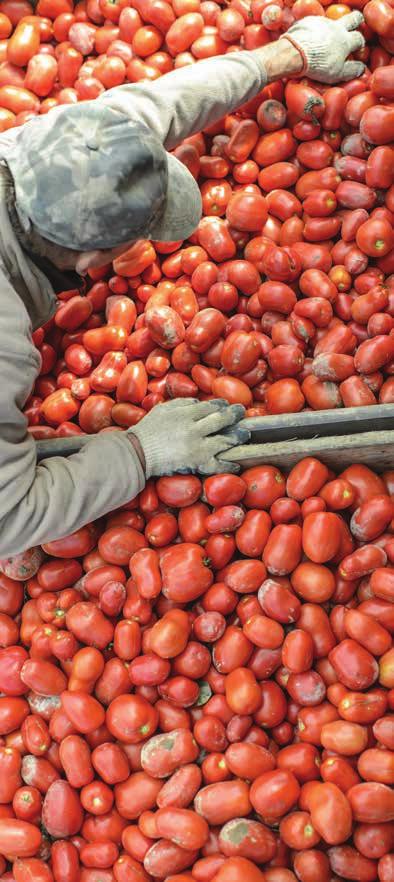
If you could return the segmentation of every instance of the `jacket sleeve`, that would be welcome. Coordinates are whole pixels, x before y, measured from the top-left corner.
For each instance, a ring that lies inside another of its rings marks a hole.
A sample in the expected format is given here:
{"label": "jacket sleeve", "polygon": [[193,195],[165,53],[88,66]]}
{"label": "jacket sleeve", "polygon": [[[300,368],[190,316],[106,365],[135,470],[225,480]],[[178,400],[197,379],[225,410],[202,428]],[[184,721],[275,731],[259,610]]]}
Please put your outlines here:
{"label": "jacket sleeve", "polygon": [[45,460],[37,465],[34,439],[27,433],[27,421],[22,411],[37,373],[37,354],[31,339],[30,320],[22,302],[3,274],[0,274],[0,414],[0,557],[6,557],[56,538],[63,538],[80,527],[129,501],[143,489],[146,480],[139,459],[128,437],[123,433],[107,433],[87,443],[81,452],[68,458],[56,457]]}
{"label": "jacket sleeve", "polygon": [[266,72],[256,51],[240,51],[226,54],[175,70],[154,81],[118,86],[102,94],[98,100],[104,101],[136,121],[141,122],[153,130],[168,150],[172,150],[185,138],[208,127],[256,95],[267,84]]}

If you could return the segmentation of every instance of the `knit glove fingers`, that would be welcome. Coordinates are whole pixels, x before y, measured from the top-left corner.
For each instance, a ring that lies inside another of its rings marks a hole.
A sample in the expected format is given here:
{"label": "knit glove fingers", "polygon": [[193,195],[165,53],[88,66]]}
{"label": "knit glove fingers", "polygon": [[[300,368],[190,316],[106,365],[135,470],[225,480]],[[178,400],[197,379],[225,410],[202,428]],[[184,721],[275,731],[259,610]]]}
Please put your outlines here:
{"label": "knit glove fingers", "polygon": [[227,473],[238,474],[241,469],[241,464],[220,460],[220,457],[213,457],[209,460],[199,469],[199,473],[203,476],[207,476],[219,473]]}
{"label": "knit glove fingers", "polygon": [[244,416],[244,409],[242,405],[234,404],[232,405],[226,405],[223,409],[222,407],[198,422],[198,429],[206,436],[220,432],[228,427],[230,427],[239,421]]}
{"label": "knit glove fingers", "polygon": [[217,454],[247,440],[250,436],[246,429],[236,426],[246,410],[240,405],[230,405],[222,399],[200,402],[190,399],[180,399],[156,406],[135,426],[129,432],[139,440],[145,459],[147,477],[163,475],[197,473],[209,474],[221,471],[224,466],[216,460]]}
{"label": "knit glove fingers", "polygon": [[361,12],[356,10],[337,20],[331,20],[321,16],[308,16],[292,25],[286,33],[280,38],[289,40],[300,53],[304,62],[304,67],[302,72],[318,82],[333,83],[353,78],[361,75],[365,68],[363,62],[353,61],[347,62],[348,55],[362,48],[366,44],[363,35],[356,30],[364,20]]}
{"label": "knit glove fingers", "polygon": [[235,426],[221,434],[206,439],[204,447],[204,454],[206,450],[206,457],[198,469],[199,473],[205,475],[215,474],[222,471],[236,473],[241,469],[237,463],[225,462],[220,458],[220,454],[238,445],[247,443],[250,438],[250,432],[246,429],[240,426]]}

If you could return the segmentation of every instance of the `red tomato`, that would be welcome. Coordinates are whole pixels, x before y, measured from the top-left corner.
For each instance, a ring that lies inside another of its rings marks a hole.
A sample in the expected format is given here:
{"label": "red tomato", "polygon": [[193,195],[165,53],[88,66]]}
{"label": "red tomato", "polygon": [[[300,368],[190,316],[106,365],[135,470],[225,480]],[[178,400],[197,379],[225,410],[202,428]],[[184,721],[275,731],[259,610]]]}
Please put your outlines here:
{"label": "red tomato", "polygon": [[[198,747],[190,731],[184,727],[161,735],[157,735],[150,739],[142,748],[141,761],[144,770],[155,778],[163,778],[168,777],[179,768],[194,762],[198,754]],[[182,782],[186,776],[181,775]],[[188,787],[185,792],[190,792]]]}
{"label": "red tomato", "polygon": [[104,722],[105,714],[103,709],[97,700],[84,692],[75,690],[74,692],[66,691],[61,694],[62,706],[68,718],[76,730],[84,734],[92,732]]}
{"label": "red tomato", "polygon": [[162,553],[160,565],[163,582],[163,593],[173,601],[179,600],[184,603],[201,595],[212,584],[213,575],[205,561],[203,549],[192,543],[183,543],[168,549]]}
{"label": "red tomato", "polygon": [[378,673],[378,666],[371,654],[357,642],[351,639],[345,639],[338,644],[329,654],[330,661],[341,682],[350,689],[359,688],[366,688],[371,685],[377,679]]}
{"label": "red tomato", "polygon": [[44,800],[42,817],[46,828],[51,835],[59,839],[76,834],[80,830],[83,819],[83,814],[81,804],[76,790],[72,789],[66,781],[58,780],[51,784],[47,792]]}
{"label": "red tomato", "polygon": [[121,740],[130,743],[137,743],[144,740],[152,734],[156,730],[158,719],[157,711],[143,697],[137,696],[130,696],[124,695],[116,698],[112,701],[108,709],[106,721],[110,732]]}
{"label": "red tomato", "polygon": [[253,153],[253,159],[261,166],[265,167],[277,162],[281,162],[288,159],[295,151],[296,143],[293,137],[292,132],[288,129],[284,128],[279,131],[274,131],[267,134],[260,138]]}
{"label": "red tomato", "polygon": [[265,773],[254,780],[250,790],[250,798],[253,806],[257,812],[267,818],[273,819],[282,817],[297,801],[300,790],[298,783],[294,775],[290,772],[283,770],[273,770]]}
{"label": "red tomato", "polygon": [[393,800],[393,790],[386,785],[378,782],[374,783],[360,783],[352,787],[348,792],[348,797],[355,820],[365,823],[380,823],[392,819],[394,801]]}
{"label": "red tomato", "polygon": [[237,229],[241,230],[252,231],[261,229],[267,217],[268,210],[266,200],[260,195],[241,190],[232,196],[228,204],[226,212],[226,216],[230,224]]}
{"label": "red tomato", "polygon": [[347,798],[335,784],[329,783],[315,783],[308,798],[308,805],[310,810],[312,823],[314,827],[326,842],[332,845],[343,842],[349,837],[352,823],[352,813],[350,804]]}
{"label": "red tomato", "polygon": [[392,105],[376,105],[366,110],[362,117],[360,124],[360,131],[363,137],[367,142],[380,145],[389,143],[393,140],[394,122],[394,117]]}
{"label": "red tomato", "polygon": [[208,821],[208,823],[212,823],[215,813],[218,824],[223,824],[235,817],[241,817],[249,814],[251,808],[251,804],[249,800],[249,789],[243,781],[234,779],[233,781],[226,781],[209,785],[201,789],[194,800],[194,805],[196,812]]}
{"label": "red tomato", "polygon": [[192,811],[187,809],[173,807],[159,808],[156,817],[156,822],[159,835],[171,840],[176,841],[177,844],[189,849],[198,849],[202,847],[208,839],[209,833],[208,825],[205,820]]}
{"label": "red tomato", "polygon": [[216,882],[241,882],[245,877],[245,873],[250,882],[263,882],[265,876],[255,863],[243,857],[230,857],[223,863],[215,877]]}
{"label": "red tomato", "polygon": [[7,50],[7,57],[10,62],[18,66],[25,66],[33,56],[37,53],[40,43],[40,36],[38,26],[32,21],[21,21],[18,25],[14,33],[9,40]]}
{"label": "red tomato", "polygon": [[322,512],[308,514],[303,523],[302,541],[304,553],[315,563],[323,563],[335,557],[339,549],[341,540],[341,521],[338,515],[332,513]]}
{"label": "red tomato", "polygon": [[267,390],[265,398],[268,412],[272,414],[290,413],[294,413],[302,410],[305,400],[298,381],[290,378],[291,379],[282,379],[273,383]]}
{"label": "red tomato", "polygon": [[372,218],[359,227],[357,231],[356,238],[357,244],[362,251],[370,256],[375,257],[383,256],[391,251],[394,243],[392,229],[388,221]]}

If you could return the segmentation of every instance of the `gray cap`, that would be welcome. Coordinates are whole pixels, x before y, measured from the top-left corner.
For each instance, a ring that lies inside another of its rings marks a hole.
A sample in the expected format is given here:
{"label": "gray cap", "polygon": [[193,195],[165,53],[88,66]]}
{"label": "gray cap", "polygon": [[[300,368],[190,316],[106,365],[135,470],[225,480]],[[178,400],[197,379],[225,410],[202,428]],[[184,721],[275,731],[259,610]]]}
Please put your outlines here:
{"label": "gray cap", "polygon": [[26,229],[31,221],[44,238],[64,247],[80,251],[111,248],[128,241],[144,238],[161,241],[174,241],[187,238],[195,229],[201,216],[201,197],[197,183],[186,167],[172,155],[166,152],[161,142],[145,124],[136,123],[121,112],[103,103],[92,101],[58,108],[25,124],[21,129],[12,155],[6,158],[14,181],[17,211]]}

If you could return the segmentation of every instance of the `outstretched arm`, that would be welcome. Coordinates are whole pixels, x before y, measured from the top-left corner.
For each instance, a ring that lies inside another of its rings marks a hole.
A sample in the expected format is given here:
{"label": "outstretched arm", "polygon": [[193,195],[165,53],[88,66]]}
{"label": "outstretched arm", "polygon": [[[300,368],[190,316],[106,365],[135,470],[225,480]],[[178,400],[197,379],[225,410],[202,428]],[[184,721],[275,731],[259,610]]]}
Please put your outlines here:
{"label": "outstretched arm", "polygon": [[130,501],[143,489],[146,479],[153,475],[190,471],[208,473],[222,470],[219,454],[235,445],[247,441],[250,433],[237,425],[245,410],[239,405],[230,406],[223,400],[200,402],[190,399],[173,400],[151,410],[140,423],[127,432],[104,433],[88,441],[80,452],[69,457],[48,458],[37,465],[35,443],[27,431],[27,422],[23,409],[39,369],[37,353],[30,338],[30,322],[24,305],[4,275],[0,273],[0,412],[0,559],[18,554],[29,548],[66,536],[83,526]]}
{"label": "outstretched arm", "polygon": [[291,76],[302,69],[302,60],[299,52],[287,42],[281,47],[279,65],[276,57],[278,53],[277,44],[250,51],[235,52],[213,58],[173,71],[154,81],[117,87],[103,94],[99,99],[122,111],[135,120],[146,125],[154,131],[167,149],[172,150],[185,138],[208,127],[259,93],[267,83],[282,76]]}
{"label": "outstretched arm", "polygon": [[213,58],[173,71],[154,81],[119,86],[103,94],[98,100],[106,102],[154,131],[168,150],[172,150],[185,138],[208,127],[259,93],[266,84],[280,78],[304,75],[319,81],[330,83],[353,78],[362,74],[365,67],[360,61],[347,61],[349,55],[364,45],[363,35],[355,30],[363,21],[362,13],[356,11],[336,21],[316,16],[310,16],[294,24],[278,41],[252,51],[233,52]]}

